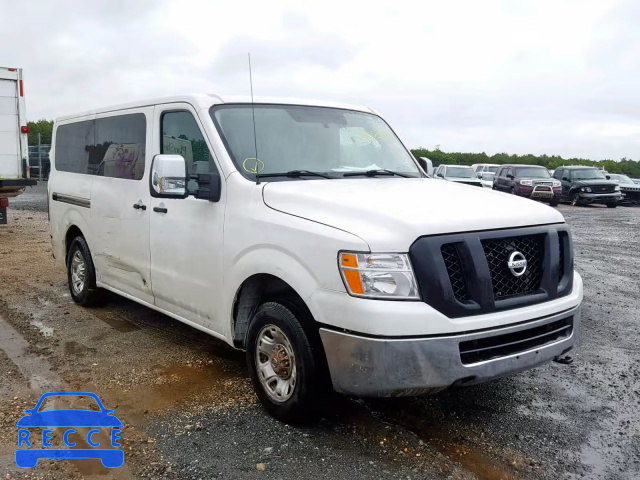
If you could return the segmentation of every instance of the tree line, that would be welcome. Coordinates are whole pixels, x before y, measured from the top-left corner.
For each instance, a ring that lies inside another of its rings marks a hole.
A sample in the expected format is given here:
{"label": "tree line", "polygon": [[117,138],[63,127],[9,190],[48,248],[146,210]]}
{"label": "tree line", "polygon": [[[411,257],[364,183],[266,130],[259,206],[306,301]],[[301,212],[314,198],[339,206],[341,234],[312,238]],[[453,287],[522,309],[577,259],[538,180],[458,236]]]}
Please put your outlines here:
{"label": "tree line", "polygon": [[602,160],[598,161],[580,158],[566,158],[556,155],[535,155],[531,154],[521,155],[502,153],[491,155],[485,153],[449,152],[443,152],[438,148],[431,150],[421,148],[410,150],[415,157],[425,157],[430,159],[435,166],[442,164],[449,164],[470,165],[478,163],[507,164],[523,164],[543,166],[551,170],[563,165],[575,165],[594,166],[605,169],[609,173],[625,174],[633,178],[640,178],[640,161],[623,158],[619,161],[611,160]]}

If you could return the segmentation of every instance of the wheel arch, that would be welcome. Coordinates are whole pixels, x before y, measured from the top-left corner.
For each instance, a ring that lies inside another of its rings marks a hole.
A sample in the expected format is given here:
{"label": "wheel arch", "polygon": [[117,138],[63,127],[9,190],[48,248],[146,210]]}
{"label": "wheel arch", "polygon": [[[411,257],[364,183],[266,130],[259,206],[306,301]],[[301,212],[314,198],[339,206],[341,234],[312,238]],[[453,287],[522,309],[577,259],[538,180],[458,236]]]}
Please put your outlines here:
{"label": "wheel arch", "polygon": [[303,328],[312,328],[314,323],[313,316],[302,296],[290,283],[271,273],[255,273],[246,278],[237,288],[232,305],[232,322],[231,329],[233,345],[244,350],[247,330],[251,319],[258,306],[266,302],[284,298],[293,301],[305,310],[301,319]]}
{"label": "wheel arch", "polygon": [[80,236],[86,239],[81,229],[77,225],[73,224],[67,228],[66,234],[65,232],[64,251],[65,256],[64,258],[66,264],[69,252],[71,244],[76,237]]}

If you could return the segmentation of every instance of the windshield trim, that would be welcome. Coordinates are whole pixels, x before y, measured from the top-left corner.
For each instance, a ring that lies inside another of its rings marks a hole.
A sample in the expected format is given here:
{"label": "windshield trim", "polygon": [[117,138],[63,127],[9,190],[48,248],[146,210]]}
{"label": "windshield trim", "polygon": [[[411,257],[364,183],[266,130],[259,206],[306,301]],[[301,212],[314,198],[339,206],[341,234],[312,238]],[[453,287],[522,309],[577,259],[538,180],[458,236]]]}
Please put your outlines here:
{"label": "windshield trim", "polygon": [[[209,115],[219,137],[237,172],[249,181],[256,182],[256,175],[259,179],[262,176],[243,171],[240,167],[241,163],[236,159],[230,146],[227,141],[215,116],[215,111],[227,108],[244,108],[251,107],[255,108],[274,107],[303,107],[329,109],[350,112],[377,117],[385,124],[410,158],[416,168],[417,175],[410,178],[427,178],[416,158],[400,139],[394,129],[377,113],[354,109],[350,108],[291,103],[271,103],[229,102],[231,103],[214,104],[209,109]],[[301,179],[284,177],[281,181],[295,181]],[[344,179],[345,177],[339,176],[330,179]],[[390,175],[389,178],[399,178]],[[357,177],[346,177],[347,178],[359,178]],[[364,176],[361,178],[368,178]]]}

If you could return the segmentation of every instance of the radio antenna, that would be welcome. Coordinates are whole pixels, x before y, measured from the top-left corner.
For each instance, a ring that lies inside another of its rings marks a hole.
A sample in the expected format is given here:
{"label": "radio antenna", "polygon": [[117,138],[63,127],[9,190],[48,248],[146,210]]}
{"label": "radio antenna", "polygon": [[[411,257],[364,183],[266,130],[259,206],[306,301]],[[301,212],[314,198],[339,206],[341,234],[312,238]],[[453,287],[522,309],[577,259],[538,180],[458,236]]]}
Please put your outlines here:
{"label": "radio antenna", "polygon": [[256,162],[255,166],[256,170],[255,172],[256,176],[256,185],[260,184],[259,174],[258,170],[259,166],[258,154],[256,129],[255,114],[254,99],[253,90],[252,75],[251,60],[250,53],[248,53],[248,61],[250,80],[251,101],[254,141],[255,156]]}

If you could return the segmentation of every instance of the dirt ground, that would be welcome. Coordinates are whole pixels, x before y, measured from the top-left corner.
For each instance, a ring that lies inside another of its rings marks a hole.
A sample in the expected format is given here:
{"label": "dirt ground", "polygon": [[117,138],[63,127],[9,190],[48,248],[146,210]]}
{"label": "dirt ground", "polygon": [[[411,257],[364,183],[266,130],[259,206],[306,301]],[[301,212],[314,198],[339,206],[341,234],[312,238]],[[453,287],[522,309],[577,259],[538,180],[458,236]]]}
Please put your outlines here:
{"label": "dirt ground", "polygon": [[[430,397],[377,400],[334,396],[325,418],[316,426],[294,428],[272,420],[258,405],[245,368],[243,354],[187,326],[123,298],[110,296],[107,306],[87,310],[71,302],[64,267],[51,257],[44,185],[38,185],[9,207],[9,225],[0,226],[0,478],[115,478],[305,478],[332,477],[338,479],[368,478],[543,479],[571,478],[640,479],[640,254],[640,208],[559,207],[573,229],[577,267],[586,282],[581,341],[571,364],[550,363],[540,368],[482,385],[449,390]],[[93,391],[123,422],[124,467],[107,470],[96,460],[41,460],[34,469],[18,469],[13,462],[17,439],[16,423],[25,408],[32,408],[42,392],[58,389]]]}

